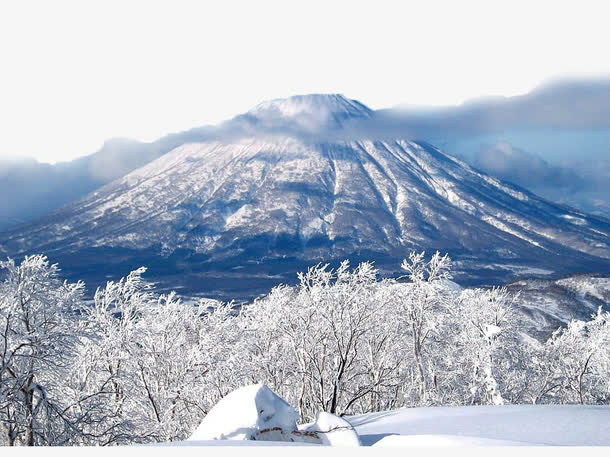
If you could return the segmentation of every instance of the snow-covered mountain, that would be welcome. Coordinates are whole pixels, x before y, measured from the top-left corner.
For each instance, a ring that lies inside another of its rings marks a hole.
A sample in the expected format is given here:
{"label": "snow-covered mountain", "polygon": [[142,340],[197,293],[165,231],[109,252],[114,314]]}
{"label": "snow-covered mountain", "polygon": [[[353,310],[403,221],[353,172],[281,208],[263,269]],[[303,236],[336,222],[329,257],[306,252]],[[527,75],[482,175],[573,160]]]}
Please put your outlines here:
{"label": "snow-covered mountain", "polygon": [[356,102],[334,95],[323,95],[294,97],[278,111],[276,101],[263,103],[256,109],[215,126],[205,126],[170,134],[149,143],[125,139],[108,140],[96,153],[68,162],[51,165],[30,160],[0,160],[0,207],[0,230],[31,222],[66,204],[74,202],[104,185],[188,142],[254,136],[264,132],[308,136],[321,140],[324,128],[330,136],[337,129],[351,129],[351,137],[384,139],[417,138],[432,144],[497,178],[512,182],[550,200],[573,206],[582,211],[610,218],[610,165],[608,150],[610,142],[610,119],[608,99],[610,80],[609,79],[561,81],[539,87],[526,95],[470,101],[458,106],[441,108],[403,107],[373,111]]}
{"label": "snow-covered mountain", "polygon": [[[77,263],[103,265],[112,274],[117,265],[125,266],[134,259],[141,263],[163,264],[152,275],[185,277],[211,269],[243,279],[252,271],[251,280],[280,274],[280,279],[292,279],[298,265],[348,258],[377,260],[382,267],[392,272],[411,249],[442,250],[455,259],[457,269],[476,283],[490,278],[501,280],[524,274],[545,274],[607,270],[610,266],[610,223],[569,208],[552,204],[523,189],[498,180],[476,170],[427,143],[401,138],[356,138],[340,128],[345,120],[371,117],[374,113],[363,105],[339,95],[309,95],[265,102],[234,121],[266,128],[213,141],[185,144],[78,201],[27,227],[1,235],[0,245],[9,255],[43,252],[61,260],[66,271]],[[292,134],[291,125],[309,129],[310,136]],[[199,284],[196,288],[212,290],[215,286]],[[227,288],[240,287],[231,279]],[[329,139],[330,129],[336,133]]]}

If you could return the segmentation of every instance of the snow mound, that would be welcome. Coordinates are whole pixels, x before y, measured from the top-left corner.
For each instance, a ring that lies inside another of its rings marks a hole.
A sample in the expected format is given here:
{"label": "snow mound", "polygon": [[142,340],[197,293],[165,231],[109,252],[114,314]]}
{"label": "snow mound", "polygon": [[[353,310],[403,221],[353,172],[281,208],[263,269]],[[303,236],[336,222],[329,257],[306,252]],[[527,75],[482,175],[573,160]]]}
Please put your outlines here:
{"label": "snow mound", "polygon": [[277,441],[291,441],[288,436],[292,431],[296,431],[298,414],[289,404],[263,384],[256,384],[240,388],[232,392],[218,402],[212,409],[189,439],[189,441],[222,440],[254,440]]}
{"label": "snow mound", "polygon": [[319,437],[322,445],[337,446],[361,446],[360,440],[353,426],[347,420],[326,412],[319,412],[315,422],[311,424],[307,424],[299,427],[301,431],[312,433]]}
{"label": "snow mound", "polygon": [[346,420],[326,412],[319,412],[316,422],[297,427],[298,413],[289,404],[263,384],[256,384],[240,388],[232,392],[218,402],[207,415],[188,441],[190,445],[204,444],[216,440],[240,440],[270,442],[290,444],[312,444],[334,446],[361,446],[360,440],[353,426]]}

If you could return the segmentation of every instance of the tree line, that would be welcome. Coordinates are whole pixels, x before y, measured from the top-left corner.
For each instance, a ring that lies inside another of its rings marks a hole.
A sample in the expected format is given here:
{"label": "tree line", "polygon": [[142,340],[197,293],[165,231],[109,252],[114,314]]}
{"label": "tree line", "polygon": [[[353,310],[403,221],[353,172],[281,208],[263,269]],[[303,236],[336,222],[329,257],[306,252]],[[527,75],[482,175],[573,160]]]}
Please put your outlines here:
{"label": "tree line", "polygon": [[299,273],[297,286],[277,286],[267,295],[243,306],[203,299],[196,305],[182,301],[175,293],[157,294],[142,277],[145,267],[97,289],[92,301],[84,298],[84,283],[62,281],[59,268],[42,255],[27,256],[19,265],[12,259],[0,263],[4,275],[0,288],[0,445],[105,445],[180,440],[188,437],[218,400],[236,388],[249,383],[264,383],[298,409],[303,421],[313,419],[318,411],[347,415],[418,406],[538,403],[610,404],[610,313],[599,311],[587,321],[573,321],[541,342],[523,332],[524,315],[519,311],[518,298],[502,288],[462,289],[451,282],[451,259],[438,253],[427,259],[423,253],[413,253],[401,264],[406,275],[397,279],[381,279],[372,263],[362,263],[353,269],[346,260],[336,270],[321,264]]}

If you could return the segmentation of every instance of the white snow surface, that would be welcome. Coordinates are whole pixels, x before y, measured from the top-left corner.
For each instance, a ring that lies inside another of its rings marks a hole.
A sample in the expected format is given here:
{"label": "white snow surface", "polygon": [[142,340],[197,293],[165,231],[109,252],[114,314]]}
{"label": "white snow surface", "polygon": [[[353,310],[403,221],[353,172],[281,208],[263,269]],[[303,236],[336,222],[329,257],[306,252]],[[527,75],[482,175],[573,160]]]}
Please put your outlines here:
{"label": "white snow surface", "polygon": [[257,437],[261,430],[280,428],[285,431],[292,431],[297,430],[298,413],[287,403],[273,392],[267,386],[260,384],[255,384],[240,388],[232,392],[218,402],[212,409],[189,439],[194,441],[217,440],[249,440]]}
{"label": "white snow surface", "polygon": [[503,446],[526,445],[531,445],[528,443],[520,443],[512,441],[495,440],[484,438],[449,435],[437,435],[431,434],[429,435],[388,435],[382,438],[373,445],[375,447],[442,447],[465,446]]}
{"label": "white snow surface", "polygon": [[321,439],[322,444],[326,445],[347,447],[362,446],[359,437],[351,423],[345,419],[332,414],[324,412],[319,412],[315,422],[311,424],[307,424],[299,426],[299,430],[310,432],[317,432],[317,436]]}
{"label": "white snow surface", "polygon": [[516,405],[406,408],[343,418],[321,411],[314,422],[297,426],[298,414],[291,406],[264,385],[256,384],[237,389],[216,404],[187,442],[170,444],[185,446],[232,445],[321,445],[346,447],[361,446],[393,447],[462,446],[610,446],[610,406],[574,405]]}
{"label": "white snow surface", "polygon": [[610,446],[610,406],[552,405],[505,405],[503,406],[484,406],[405,408],[391,411],[355,416],[348,418],[356,430],[364,446],[435,446],[458,445],[572,445],[580,446],[599,445]]}

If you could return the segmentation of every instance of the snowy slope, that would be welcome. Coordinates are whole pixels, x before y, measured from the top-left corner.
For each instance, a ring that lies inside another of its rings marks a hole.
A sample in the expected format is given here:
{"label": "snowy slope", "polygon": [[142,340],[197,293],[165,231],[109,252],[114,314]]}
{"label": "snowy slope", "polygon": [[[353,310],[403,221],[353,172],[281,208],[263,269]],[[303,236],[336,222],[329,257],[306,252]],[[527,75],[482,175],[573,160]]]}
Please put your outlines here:
{"label": "snowy slope", "polygon": [[[324,135],[316,139],[315,132],[339,128],[344,120],[371,116],[371,111],[361,104],[338,95],[311,95],[264,103],[240,118],[251,125],[266,125],[265,133],[210,142],[186,144],[29,227],[2,235],[0,245],[10,255],[42,251],[57,256],[69,254],[85,259],[85,250],[102,249],[106,264],[114,264],[112,250],[121,250],[120,257],[137,251],[152,257],[178,255],[182,264],[197,256],[196,265],[215,262],[237,267],[254,262],[263,274],[269,262],[296,261],[307,263],[358,256],[385,262],[389,269],[396,268],[411,249],[443,250],[456,260],[456,268],[472,277],[507,279],[528,270],[540,274],[607,269],[610,265],[610,224],[566,207],[556,206],[520,188],[485,175],[428,144],[399,138],[393,140],[357,139],[348,136],[329,139]],[[291,135],[290,124],[309,125],[314,136]],[[295,267],[278,268],[289,277],[294,277]],[[271,134],[275,125],[281,133]]]}
{"label": "snowy slope", "polygon": [[[610,406],[552,405],[511,405],[505,406],[424,407],[420,408],[408,408],[349,417],[349,422],[354,426],[363,446],[386,447],[442,447],[465,446],[610,446]],[[190,440],[183,442],[170,444],[182,446],[233,446],[268,445],[279,446],[312,445],[307,443],[256,441]]]}
{"label": "snowy slope", "polygon": [[589,446],[610,445],[610,406],[574,405],[524,405],[403,408],[342,418],[325,412],[319,412],[315,423],[297,425],[298,413],[284,400],[262,383],[238,388],[219,401],[211,410],[188,440],[180,445],[201,446],[238,443],[247,444],[261,442],[279,445],[299,443],[347,447],[370,446],[408,447],[413,446],[457,446],[470,445],[485,446],[528,445],[574,445]]}
{"label": "snowy slope", "polygon": [[545,340],[558,326],[566,326],[571,319],[589,320],[599,307],[605,310],[610,310],[610,278],[587,275],[576,275],[556,280],[532,279],[524,279],[510,283],[507,287],[510,292],[519,296],[518,300],[519,308],[526,316],[529,327],[526,332]]}
{"label": "snowy slope", "polygon": [[413,408],[362,415],[349,418],[359,435],[364,445],[413,446],[476,445],[572,445],[580,446],[610,445],[610,406],[542,405],[517,405],[513,406],[481,406]]}

